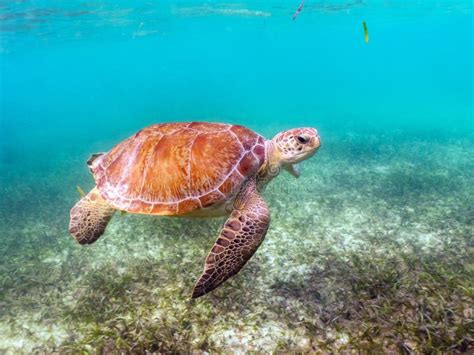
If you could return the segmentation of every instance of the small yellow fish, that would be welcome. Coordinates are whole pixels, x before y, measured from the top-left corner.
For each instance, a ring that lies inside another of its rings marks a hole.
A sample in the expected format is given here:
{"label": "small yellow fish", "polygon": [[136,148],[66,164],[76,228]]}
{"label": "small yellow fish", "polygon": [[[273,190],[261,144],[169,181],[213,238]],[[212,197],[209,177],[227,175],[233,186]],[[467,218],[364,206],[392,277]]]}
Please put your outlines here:
{"label": "small yellow fish", "polygon": [[363,24],[365,43],[368,43],[369,41],[369,35],[367,26],[365,21],[363,21]]}
{"label": "small yellow fish", "polygon": [[81,198],[85,196],[86,195],[85,193],[79,185],[77,185],[76,188],[81,197]]}

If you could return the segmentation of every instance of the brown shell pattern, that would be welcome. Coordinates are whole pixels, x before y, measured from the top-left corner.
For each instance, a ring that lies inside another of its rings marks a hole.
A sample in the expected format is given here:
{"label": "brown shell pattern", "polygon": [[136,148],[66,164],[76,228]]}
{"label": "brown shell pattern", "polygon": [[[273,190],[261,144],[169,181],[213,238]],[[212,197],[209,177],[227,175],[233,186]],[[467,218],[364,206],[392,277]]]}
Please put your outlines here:
{"label": "brown shell pattern", "polygon": [[243,126],[196,122],[153,125],[144,129],[117,145],[107,153],[93,161],[91,169],[102,197],[117,209],[138,213],[160,215],[175,215],[188,213],[196,209],[208,207],[223,202],[235,193],[246,177],[256,173],[265,160],[264,138]]}

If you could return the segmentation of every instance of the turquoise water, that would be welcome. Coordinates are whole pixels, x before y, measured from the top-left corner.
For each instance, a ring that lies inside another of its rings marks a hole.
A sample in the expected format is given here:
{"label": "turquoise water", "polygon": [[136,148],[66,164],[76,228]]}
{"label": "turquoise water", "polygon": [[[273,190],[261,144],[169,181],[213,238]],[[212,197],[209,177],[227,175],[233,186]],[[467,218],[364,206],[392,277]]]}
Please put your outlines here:
{"label": "turquoise water", "polygon": [[[472,1],[306,1],[296,21],[291,20],[299,1],[216,2],[212,1],[111,1],[89,2],[34,0],[28,1],[0,1],[0,227],[1,249],[0,350],[63,349],[131,349],[171,351],[202,350],[325,350],[365,349],[367,342],[421,351],[465,350],[472,344],[465,326],[472,317],[468,305],[472,299],[472,244],[474,207],[473,26]],[[143,127],[153,123],[196,120],[242,124],[270,138],[280,130],[300,126],[315,126],[324,141],[319,153],[303,166],[300,181],[283,174],[266,193],[273,219],[266,240],[246,269],[197,305],[188,303],[189,293],[222,221],[162,220],[140,216],[116,216],[103,239],[87,249],[76,244],[67,232],[69,210],[78,199],[77,184],[86,190],[95,185],[84,163],[92,152],[105,151]],[[415,330],[384,327],[394,319],[372,319],[369,323],[380,329],[369,339],[355,333],[365,322],[357,311],[344,323],[324,321],[327,313],[336,317],[340,309],[361,309],[347,303],[348,297],[361,297],[360,305],[372,304],[374,299],[349,287],[340,293],[335,285],[346,282],[353,264],[373,266],[359,269],[358,280],[375,278],[393,286],[384,296],[399,294],[427,301],[432,298],[415,287],[400,288],[385,277],[391,270],[405,267],[411,281],[417,279],[420,264],[441,291],[445,299],[430,304],[452,309],[456,316],[436,315],[414,322],[415,329],[434,329],[429,338]],[[126,324],[127,331],[115,331],[117,319],[132,319],[138,314],[143,323]],[[363,20],[368,24],[369,42],[364,42]],[[445,333],[431,324],[448,323]],[[144,258],[144,249],[157,251]],[[454,329],[457,336],[443,336]]]}

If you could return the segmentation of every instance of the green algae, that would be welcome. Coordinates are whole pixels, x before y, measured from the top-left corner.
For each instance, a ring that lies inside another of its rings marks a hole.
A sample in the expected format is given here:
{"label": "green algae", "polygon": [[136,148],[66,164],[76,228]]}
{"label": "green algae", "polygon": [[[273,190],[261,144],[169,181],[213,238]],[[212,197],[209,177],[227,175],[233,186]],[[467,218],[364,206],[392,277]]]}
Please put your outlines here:
{"label": "green algae", "polygon": [[[3,205],[0,213],[3,219],[0,270],[0,349],[4,351],[45,352],[155,352],[268,351],[380,353],[390,351],[402,353],[451,353],[472,350],[474,288],[473,275],[473,168],[470,158],[474,147],[469,141],[449,142],[441,146],[433,142],[404,142],[399,138],[391,140],[362,136],[351,136],[325,148],[310,162],[303,164],[301,178],[297,180],[283,172],[264,193],[272,212],[272,223],[266,240],[246,267],[234,278],[202,299],[190,300],[192,287],[201,270],[204,258],[213,242],[222,219],[191,220],[131,215],[115,216],[105,235],[95,244],[84,247],[77,245],[67,233],[67,214],[78,194],[74,189],[78,181],[87,185],[83,165],[75,167],[76,175],[68,178],[66,187],[62,175],[32,176],[31,181],[44,181],[35,189],[27,180],[15,186],[1,185],[8,200],[8,209]],[[22,205],[31,198],[30,205]]]}

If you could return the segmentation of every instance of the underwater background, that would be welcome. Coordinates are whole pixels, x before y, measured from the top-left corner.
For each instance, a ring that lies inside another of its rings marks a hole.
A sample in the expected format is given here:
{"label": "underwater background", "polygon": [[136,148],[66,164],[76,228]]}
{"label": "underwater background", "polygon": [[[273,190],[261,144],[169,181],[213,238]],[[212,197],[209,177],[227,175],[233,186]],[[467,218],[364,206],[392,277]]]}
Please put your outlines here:
{"label": "underwater background", "polygon": [[[300,1],[111,1],[0,0],[0,352],[133,352],[276,351],[329,352],[456,353],[473,351],[474,249],[473,11],[471,1],[306,1],[296,20],[292,19]],[[144,126],[155,123],[195,120],[242,124],[270,138],[279,131],[298,126],[315,126],[322,136],[322,146],[317,155],[302,164],[302,176],[297,180],[284,171],[264,192],[273,219],[265,241],[242,271],[215,291],[195,301],[190,300],[191,290],[224,219],[178,219],[116,214],[102,238],[90,246],[79,246],[68,233],[69,210],[80,197],[75,186],[88,190],[95,185],[85,163],[91,153],[106,151]],[[362,22],[367,24],[369,40],[366,44]]]}

